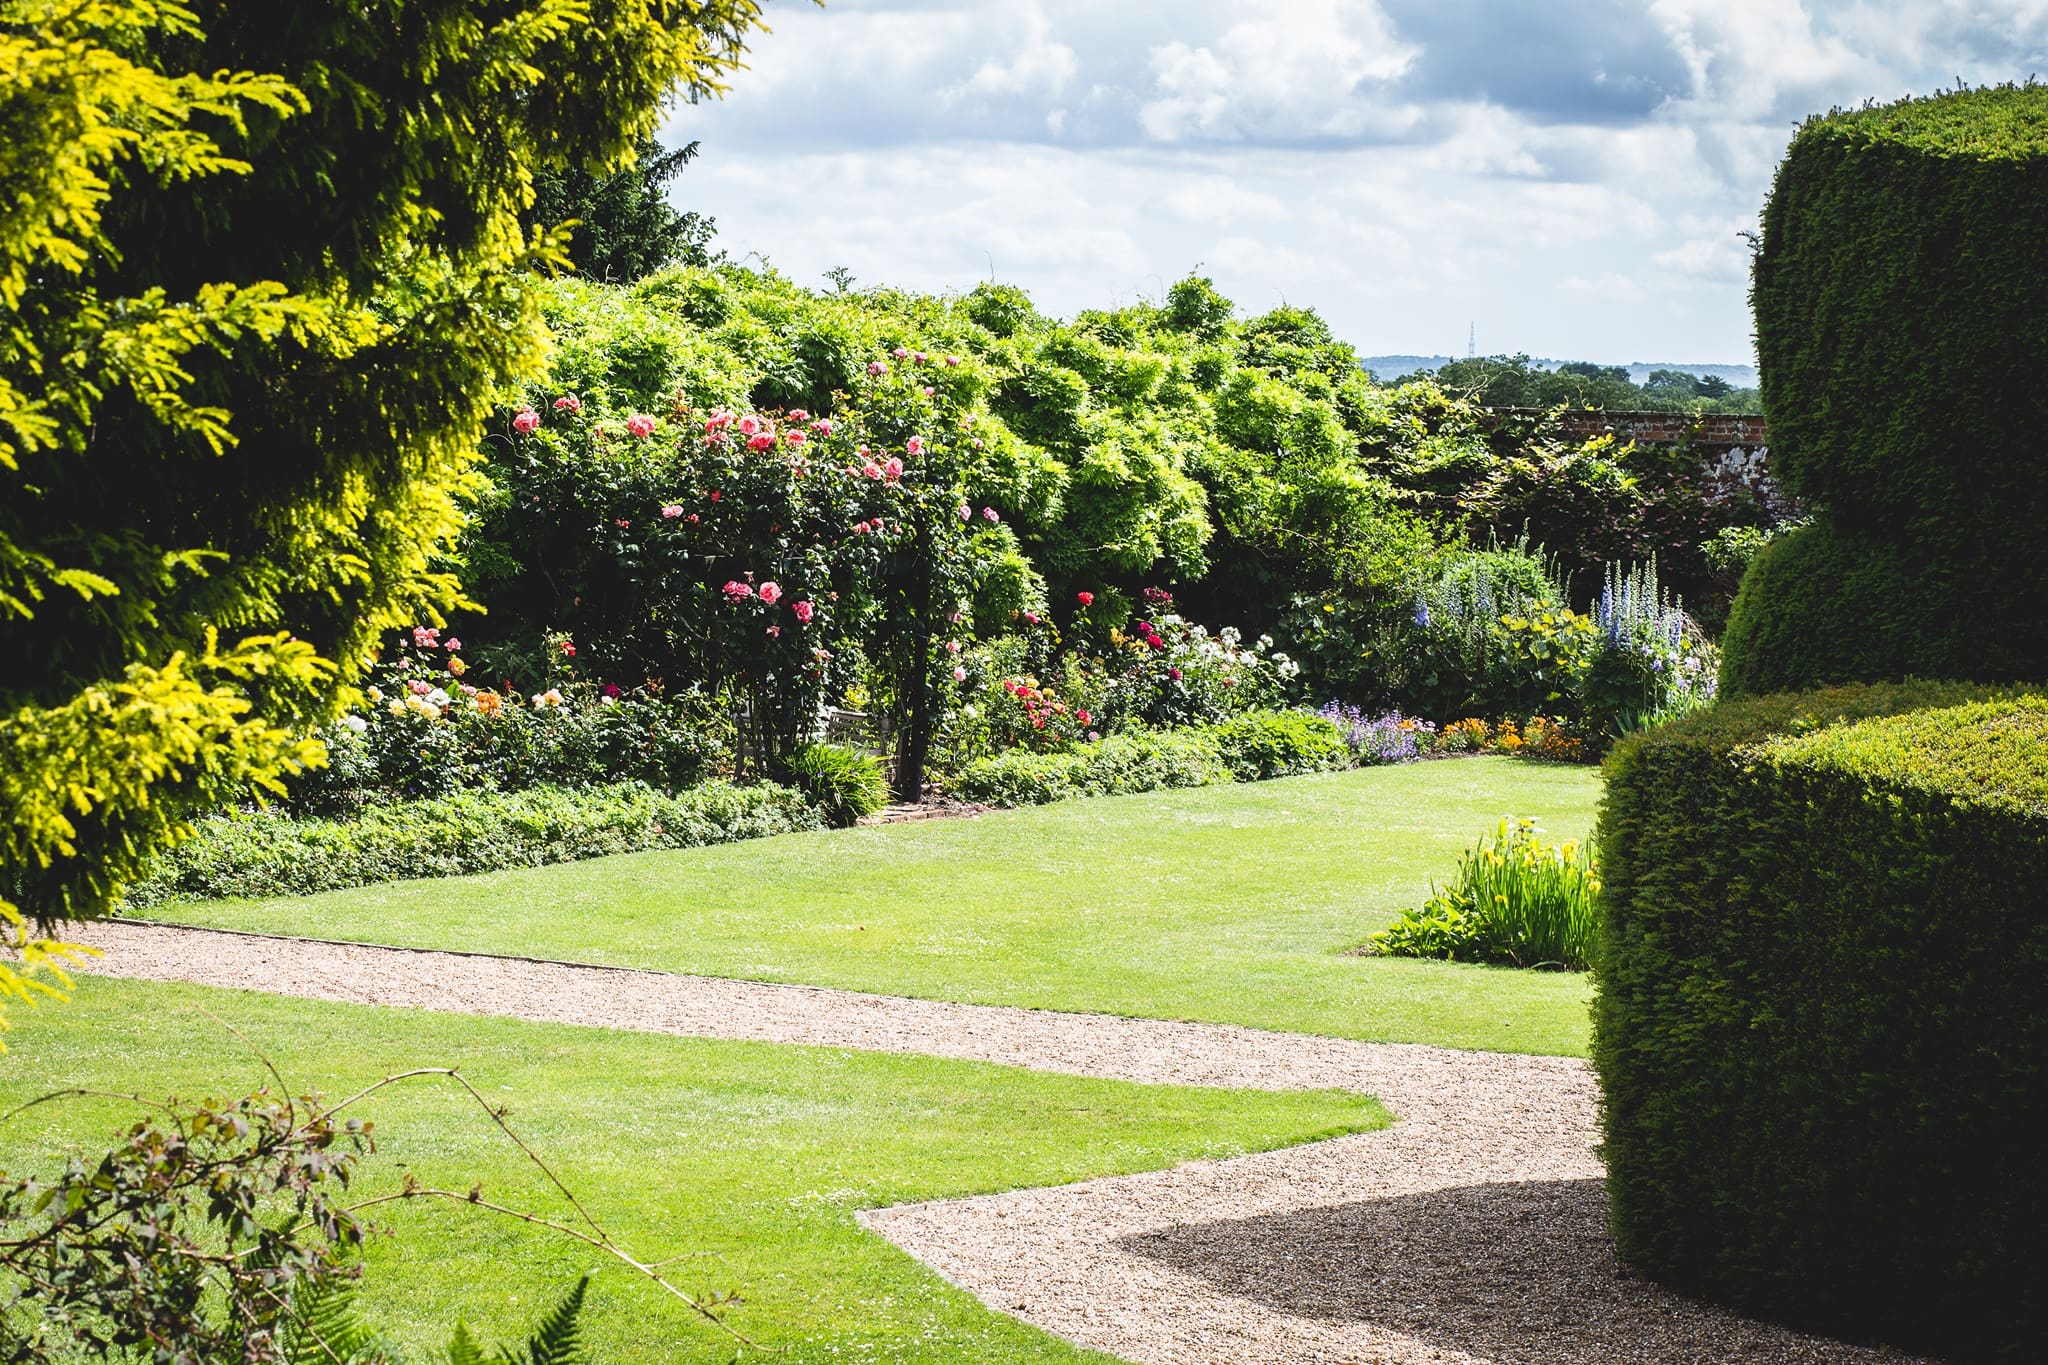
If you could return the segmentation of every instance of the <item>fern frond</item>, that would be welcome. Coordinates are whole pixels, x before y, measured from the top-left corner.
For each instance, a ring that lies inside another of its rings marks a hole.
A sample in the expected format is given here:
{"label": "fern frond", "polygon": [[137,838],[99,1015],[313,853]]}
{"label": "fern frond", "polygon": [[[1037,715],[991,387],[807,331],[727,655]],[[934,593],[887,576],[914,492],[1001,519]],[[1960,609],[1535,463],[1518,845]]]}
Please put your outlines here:
{"label": "fern frond", "polygon": [[283,1365],[370,1365],[387,1359],[382,1341],[357,1311],[355,1277],[342,1273],[329,1273],[300,1280],[294,1288],[281,1347]]}
{"label": "fern frond", "polygon": [[446,1365],[491,1365],[491,1361],[482,1344],[470,1331],[465,1323],[458,1321],[446,1350]]}
{"label": "fern frond", "polygon": [[504,1349],[501,1355],[503,1365],[582,1365],[587,1359],[587,1349],[582,1338],[579,1320],[590,1278],[586,1272],[560,1303],[546,1315],[526,1344],[524,1356]]}

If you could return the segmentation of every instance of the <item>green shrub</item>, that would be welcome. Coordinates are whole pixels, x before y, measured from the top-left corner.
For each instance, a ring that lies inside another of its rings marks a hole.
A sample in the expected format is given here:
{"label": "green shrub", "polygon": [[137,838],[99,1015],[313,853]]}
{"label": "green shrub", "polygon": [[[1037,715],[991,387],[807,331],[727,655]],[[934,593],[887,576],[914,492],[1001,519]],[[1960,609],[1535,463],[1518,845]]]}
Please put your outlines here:
{"label": "green shrub", "polygon": [[1503,818],[1493,835],[1465,854],[1453,882],[1368,941],[1373,950],[1386,954],[1583,970],[1587,966],[1598,923],[1596,895],[1600,888],[1591,848],[1569,840],[1554,846],[1543,839],[1531,820]]}
{"label": "green shrub", "polygon": [[384,881],[469,874],[654,849],[685,848],[822,827],[821,816],[798,792],[770,784],[740,787],[718,782],[674,795],[631,783],[576,790],[538,788],[518,793],[462,793],[368,808],[355,820],[293,819],[275,809],[212,817],[198,823],[196,837],[161,858],[126,898],[129,909],[144,909],[167,901],[301,895]]}
{"label": "green shrub", "polygon": [[836,828],[848,827],[887,806],[889,794],[887,777],[880,759],[844,745],[813,743],[797,751],[788,762],[788,778],[819,807],[827,823]]}
{"label": "green shrub", "polygon": [[[1753,286],[1759,359],[1775,469],[1790,491],[1836,529],[1830,542],[1816,529],[1760,559],[1742,593],[1747,623],[1730,625],[1728,680],[1746,691],[1752,679],[1796,667],[1768,655],[1810,631],[1796,668],[1801,683],[1906,677],[1938,654],[1940,674],[1989,680],[2048,678],[2048,503],[2048,463],[2039,458],[2040,432],[2048,426],[2048,387],[2034,381],[2048,361],[2048,89],[2033,85],[1959,92],[1811,119],[1792,141],[1765,210]],[[1825,569],[1826,584],[1806,585],[1790,567],[1795,561]],[[1890,583],[1905,589],[1896,603],[1878,595]]]}
{"label": "green shrub", "polygon": [[2048,1183],[2037,1160],[2048,1092],[2048,699],[1953,683],[1850,688],[1722,705],[1621,743],[1611,758],[1598,842],[1604,883],[1592,1054],[1602,1082],[1613,1227],[1624,1261],[1662,1281],[1754,1312],[1965,1358],[2038,1359],[2048,1342],[2035,1273],[2048,1259]]}
{"label": "green shrub", "polygon": [[1193,727],[1175,731],[1135,731],[1122,733],[1057,754],[1014,750],[970,764],[954,782],[954,791],[965,799],[1007,806],[1042,804],[1076,797],[1134,793],[1166,788],[1203,786],[1233,780],[1232,768],[1221,758],[1212,727]]}
{"label": "green shrub", "polygon": [[1302,711],[1253,712],[1231,718],[1211,727],[1219,755],[1238,780],[1251,781],[1347,767],[1352,757],[1344,730],[1330,719]]}

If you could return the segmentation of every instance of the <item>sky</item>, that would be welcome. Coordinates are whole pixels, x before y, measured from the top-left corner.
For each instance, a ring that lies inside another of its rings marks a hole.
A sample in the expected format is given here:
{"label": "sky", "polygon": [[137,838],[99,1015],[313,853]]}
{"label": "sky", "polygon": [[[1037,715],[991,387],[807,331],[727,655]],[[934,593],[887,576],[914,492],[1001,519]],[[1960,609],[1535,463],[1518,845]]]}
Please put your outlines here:
{"label": "sky", "polygon": [[2047,0],[1004,0],[774,0],[726,99],[678,108],[663,138],[701,141],[701,154],[672,189],[677,203],[716,217],[720,245],[736,258],[759,257],[803,284],[843,267],[861,284],[960,293],[989,278],[1023,287],[1051,315],[1154,298],[1194,269],[1252,313],[1283,302],[1314,307],[1363,354],[1464,354],[1473,327],[1478,351],[1592,360],[1751,363],[1746,245],[1778,159],[1801,118],[1826,108],[2048,74]]}

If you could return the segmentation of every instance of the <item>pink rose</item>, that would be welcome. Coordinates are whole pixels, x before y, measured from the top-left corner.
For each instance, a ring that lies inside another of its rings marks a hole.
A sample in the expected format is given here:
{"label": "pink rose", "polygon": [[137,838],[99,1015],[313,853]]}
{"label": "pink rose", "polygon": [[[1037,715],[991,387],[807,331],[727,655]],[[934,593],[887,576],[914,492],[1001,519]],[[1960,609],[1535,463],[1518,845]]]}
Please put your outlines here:
{"label": "pink rose", "polygon": [[532,432],[537,429],[540,424],[540,415],[530,407],[526,407],[519,410],[514,417],[512,424],[514,430],[523,434]]}
{"label": "pink rose", "polygon": [[414,645],[420,648],[437,648],[439,632],[438,628],[417,626],[412,628],[411,633]]}
{"label": "pink rose", "polygon": [[922,395],[928,398],[935,396],[935,387],[931,386],[925,386],[921,389]]}
{"label": "pink rose", "polygon": [[1092,592],[1085,591],[1077,592],[1077,600],[1080,606],[1084,608],[1091,606],[1094,599]]}
{"label": "pink rose", "polygon": [[813,603],[807,600],[799,600],[793,603],[792,610],[798,621],[807,624],[813,619],[815,609]]}
{"label": "pink rose", "polygon": [[887,480],[892,483],[900,480],[904,472],[904,465],[901,459],[891,457],[883,467],[883,472]]}
{"label": "pink rose", "polygon": [[418,696],[426,696],[432,689],[430,685],[422,680],[415,679],[408,684],[410,692]]}
{"label": "pink rose", "polygon": [[912,456],[922,455],[926,446],[924,440],[921,436],[913,436],[907,441],[906,446],[907,453]]}
{"label": "pink rose", "polygon": [[947,355],[944,359],[944,364],[949,367],[957,367],[961,362],[961,358],[957,355]]}
{"label": "pink rose", "polygon": [[870,479],[878,479],[883,477],[883,468],[871,460],[862,466],[860,473]]}
{"label": "pink rose", "polygon": [[789,429],[784,432],[785,441],[792,446],[802,445],[806,442],[807,436],[805,432],[799,429]]}
{"label": "pink rose", "polygon": [[1091,730],[1087,735],[1088,742],[1100,742],[1101,736],[1099,732]]}
{"label": "pink rose", "polygon": [[1180,681],[1183,675],[1182,670],[1177,667],[1171,667],[1169,670],[1169,676],[1172,681]]}
{"label": "pink rose", "polygon": [[806,410],[800,408],[788,411],[787,417],[790,422],[802,423],[810,420],[810,416]]}
{"label": "pink rose", "polygon": [[772,638],[779,638],[781,631],[780,625],[772,625],[766,628],[766,634]]}
{"label": "pink rose", "polygon": [[453,652],[459,651],[462,647],[461,643],[458,638],[450,637],[445,643],[445,647],[448,651]]}
{"label": "pink rose", "polygon": [[910,354],[907,349],[899,346],[893,349],[891,353],[894,358],[900,361],[906,359]]}
{"label": "pink rose", "polygon": [[964,682],[967,676],[967,672],[963,666],[956,665],[952,671],[952,676],[956,682]]}
{"label": "pink rose", "polygon": [[971,447],[976,450],[983,449],[983,441],[979,438],[973,438],[971,441]]}
{"label": "pink rose", "polygon": [[629,434],[636,438],[646,438],[652,434],[657,424],[655,417],[643,414],[635,414],[627,419],[626,428]]}
{"label": "pink rose", "polygon": [[579,397],[571,394],[560,396],[554,400],[553,407],[559,411],[567,411],[573,414],[580,413],[582,405]]}
{"label": "pink rose", "polygon": [[665,504],[661,509],[661,516],[665,519],[673,519],[683,516],[684,510],[681,504]]}
{"label": "pink rose", "polygon": [[822,436],[830,436],[834,429],[833,423],[828,419],[820,419],[812,424],[812,428]]}
{"label": "pink rose", "polygon": [[922,351],[918,351],[913,354],[913,359],[916,364],[922,365],[927,363],[928,355]]}
{"label": "pink rose", "polygon": [[971,519],[972,513],[972,509],[968,504],[963,502],[958,506],[958,516],[964,521]]}
{"label": "pink rose", "polygon": [[947,641],[947,649],[949,653],[957,655],[961,649],[961,644],[957,641]]}
{"label": "pink rose", "polygon": [[886,363],[878,360],[869,363],[866,370],[870,376],[879,376],[886,373],[888,369]]}
{"label": "pink rose", "polygon": [[752,415],[748,415],[739,419],[738,428],[742,434],[751,436],[761,430],[761,425],[758,419]]}
{"label": "pink rose", "polygon": [[992,507],[984,507],[982,514],[985,520],[992,523],[996,523],[1000,521],[1000,516]]}
{"label": "pink rose", "polygon": [[751,437],[747,443],[748,449],[758,452],[772,448],[774,441],[773,436],[766,433],[760,433]]}
{"label": "pink rose", "polygon": [[758,590],[758,595],[763,602],[772,606],[782,597],[782,591],[777,583],[771,580],[761,584]]}
{"label": "pink rose", "polygon": [[754,589],[749,585],[738,580],[730,580],[721,588],[725,595],[735,603],[747,600],[752,597]]}
{"label": "pink rose", "polygon": [[1084,726],[1089,724],[1091,720],[1091,716],[1089,712],[1085,710],[1076,711],[1076,720]]}

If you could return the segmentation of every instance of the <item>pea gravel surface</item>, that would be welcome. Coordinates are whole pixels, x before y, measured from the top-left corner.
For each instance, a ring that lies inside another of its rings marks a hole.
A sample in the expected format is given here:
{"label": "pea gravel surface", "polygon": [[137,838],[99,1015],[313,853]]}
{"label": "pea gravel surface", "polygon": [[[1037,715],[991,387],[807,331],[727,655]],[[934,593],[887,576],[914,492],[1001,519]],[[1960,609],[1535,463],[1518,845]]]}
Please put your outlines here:
{"label": "pea gravel surface", "polygon": [[865,1224],[999,1311],[1128,1360],[1173,1365],[1260,1361],[1389,1365],[1767,1362],[1905,1362],[1915,1358],[1798,1334],[1686,1300],[1623,1273],[1608,1238],[1593,1075],[1580,1060],[1369,1043],[1213,1025],[953,1003],[634,970],[116,922],[82,927],[73,936],[104,951],[87,972],[343,1001],[716,1038],[929,1054],[1135,1082],[1265,1089],[1339,1089],[1377,1096],[1399,1120],[1384,1131],[1133,1176],[868,1211]]}

